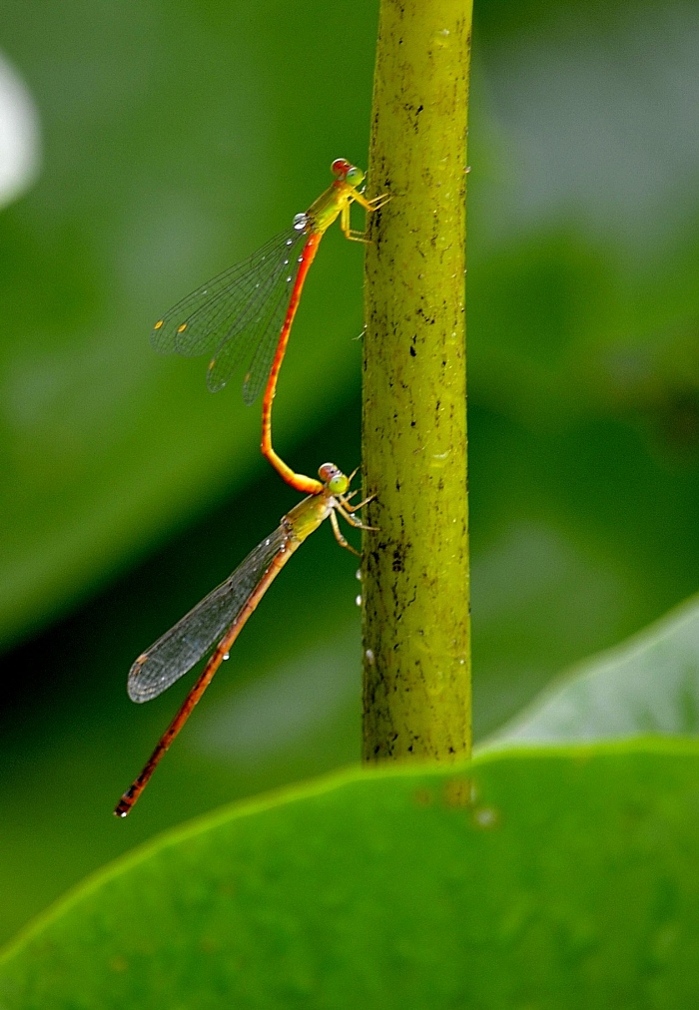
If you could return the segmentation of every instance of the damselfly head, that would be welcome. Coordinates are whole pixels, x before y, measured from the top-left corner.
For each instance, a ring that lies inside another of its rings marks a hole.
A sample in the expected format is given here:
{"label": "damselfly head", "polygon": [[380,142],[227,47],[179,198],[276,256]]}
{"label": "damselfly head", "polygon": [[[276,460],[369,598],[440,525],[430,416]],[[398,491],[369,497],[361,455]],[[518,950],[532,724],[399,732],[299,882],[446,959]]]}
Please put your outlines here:
{"label": "damselfly head", "polygon": [[347,173],[345,177],[345,181],[354,188],[358,188],[364,181],[365,177],[365,172],[361,169],[355,166],[352,166]]}
{"label": "damselfly head", "polygon": [[358,187],[364,181],[365,175],[363,170],[353,165],[345,159],[336,159],[331,166],[331,172],[340,180],[346,182],[354,188]]}
{"label": "damselfly head", "polygon": [[353,166],[346,159],[338,158],[333,161],[330,167],[331,168],[331,172],[336,178],[345,180],[344,179],[347,173]]}
{"label": "damselfly head", "polygon": [[333,495],[344,495],[349,487],[349,480],[347,476],[340,471],[338,467],[331,463],[325,463],[319,469],[318,473],[320,479],[328,490]]}

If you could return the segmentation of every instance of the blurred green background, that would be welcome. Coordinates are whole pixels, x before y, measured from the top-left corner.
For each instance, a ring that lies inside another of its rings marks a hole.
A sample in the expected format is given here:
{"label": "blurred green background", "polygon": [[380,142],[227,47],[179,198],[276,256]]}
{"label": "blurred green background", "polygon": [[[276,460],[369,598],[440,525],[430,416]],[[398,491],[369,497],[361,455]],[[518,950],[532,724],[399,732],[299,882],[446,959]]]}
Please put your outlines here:
{"label": "blurred green background", "polygon": [[[245,409],[235,383],[214,397],[205,390],[205,361],[158,358],[147,343],[153,319],[192,287],[255,249],[325,188],[334,156],[365,165],[377,5],[363,0],[348,7],[263,1],[254,5],[152,0],[129,6],[82,0],[65,5],[8,1],[0,14],[0,171],[14,148],[27,155],[25,192],[0,192],[0,600],[2,657],[0,729],[0,942],[83,875],[163,828],[228,800],[355,760],[359,750],[359,644],[356,565],[321,528],[275,584],[133,817],[117,823],[110,811],[162,731],[188,684],[141,708],[128,702],[124,679],[134,657],[230,571],[295,500],[258,456],[259,408]],[[699,466],[699,8],[690,3],[488,2],[476,9],[470,142],[468,288],[475,719],[479,737],[500,725],[562,667],[636,630],[697,589]],[[327,458],[348,470],[358,463],[362,251],[329,231],[307,285],[277,396],[276,445],[291,464],[310,473]]]}

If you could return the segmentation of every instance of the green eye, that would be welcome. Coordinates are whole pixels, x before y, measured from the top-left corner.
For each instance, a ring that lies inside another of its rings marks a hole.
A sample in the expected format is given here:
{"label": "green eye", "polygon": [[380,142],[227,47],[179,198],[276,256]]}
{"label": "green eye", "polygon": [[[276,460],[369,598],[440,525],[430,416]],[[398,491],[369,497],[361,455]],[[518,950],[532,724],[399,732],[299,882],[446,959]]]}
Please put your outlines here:
{"label": "green eye", "polygon": [[328,484],[328,487],[332,494],[337,495],[342,495],[347,491],[349,484],[348,478],[342,473],[338,472],[335,476],[332,477]]}
{"label": "green eye", "polygon": [[346,174],[345,181],[355,188],[359,186],[364,181],[365,175],[362,169],[355,166],[352,166]]}
{"label": "green eye", "polygon": [[320,467],[318,472],[320,479],[325,485],[332,495],[343,495],[348,490],[349,484],[349,478],[343,473],[332,463],[325,463]]}

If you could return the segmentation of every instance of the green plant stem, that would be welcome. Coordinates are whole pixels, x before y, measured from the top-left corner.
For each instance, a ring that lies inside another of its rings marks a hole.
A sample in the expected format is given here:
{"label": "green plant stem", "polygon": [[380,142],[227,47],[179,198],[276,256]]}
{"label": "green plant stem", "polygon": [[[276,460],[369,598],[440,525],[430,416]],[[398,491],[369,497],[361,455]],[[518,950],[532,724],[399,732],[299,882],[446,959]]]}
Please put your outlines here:
{"label": "green plant stem", "polygon": [[363,751],[365,761],[392,759],[452,760],[471,753],[471,720],[468,523],[466,487],[466,372],[464,307],[466,140],[471,20],[471,0],[382,0],[375,74],[369,176],[369,195],[389,192],[393,200],[373,217],[366,259],[363,419],[363,465],[366,491],[377,495],[367,510],[368,521],[379,530],[365,533],[363,571],[364,714]]}

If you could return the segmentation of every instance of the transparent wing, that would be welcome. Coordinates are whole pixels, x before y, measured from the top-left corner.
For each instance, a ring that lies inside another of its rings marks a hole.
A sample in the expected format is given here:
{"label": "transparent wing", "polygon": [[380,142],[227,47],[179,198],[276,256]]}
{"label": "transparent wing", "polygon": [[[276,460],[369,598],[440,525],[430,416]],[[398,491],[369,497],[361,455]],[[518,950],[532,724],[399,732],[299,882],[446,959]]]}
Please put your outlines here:
{"label": "transparent wing", "polygon": [[211,360],[207,374],[207,385],[211,391],[216,392],[224,386],[232,373],[241,362],[244,366],[243,399],[248,406],[252,404],[266,383],[272,363],[290,298],[290,288],[295,280],[298,269],[293,269],[282,282],[277,282],[276,288],[267,298],[255,323],[250,326],[249,336],[242,348],[238,341],[226,340]]}
{"label": "transparent wing", "polygon": [[193,292],[177,304],[156,323],[151,337],[154,348],[163,353],[175,352],[187,356],[214,352],[215,356],[210,366],[208,384],[213,391],[223,388],[235,368],[247,357],[250,362],[254,359],[257,343],[274,337],[267,330],[283,316],[282,306],[287,303],[299,268],[299,248],[306,240],[306,231],[292,227],[274,238],[245,261],[225,271]]}
{"label": "transparent wing", "polygon": [[252,360],[244,378],[243,391],[243,398],[246,405],[251,405],[256,399],[267,381],[277,349],[280,333],[289,304],[289,295],[275,302],[270,299],[269,313],[270,317],[264,331],[255,343]]}
{"label": "transparent wing", "polygon": [[[251,345],[252,357],[245,375],[243,389],[243,398],[247,405],[252,404],[266,384],[275,356],[284,319],[289,306],[291,291],[285,291],[281,297],[273,297],[269,299],[263,325],[258,335]],[[296,282],[301,264],[305,260],[308,268],[314,259],[320,237],[316,234],[315,241],[311,246],[310,240],[305,248],[296,254],[293,268],[285,278],[287,283]],[[300,297],[300,290],[296,296]]]}
{"label": "transparent wing", "polygon": [[285,525],[281,525],[253,550],[226,580],[209,594],[136,660],[129,673],[127,689],[130,697],[134,702],[145,702],[159,695],[193,667],[218,641],[238,617],[276,556],[288,544],[289,532]]}
{"label": "transparent wing", "polygon": [[[242,320],[245,332],[231,338],[229,334],[225,335],[210,362],[207,374],[207,385],[213,393],[224,387],[234,370],[241,364],[246,368],[246,381],[256,357],[259,344],[270,344],[275,348],[298,269],[298,256],[294,254],[289,262],[289,257],[285,257],[283,274],[269,278],[262,297],[256,305],[254,316]],[[261,378],[260,386],[264,385],[270,366]],[[251,404],[252,400],[245,396],[246,403]]]}

